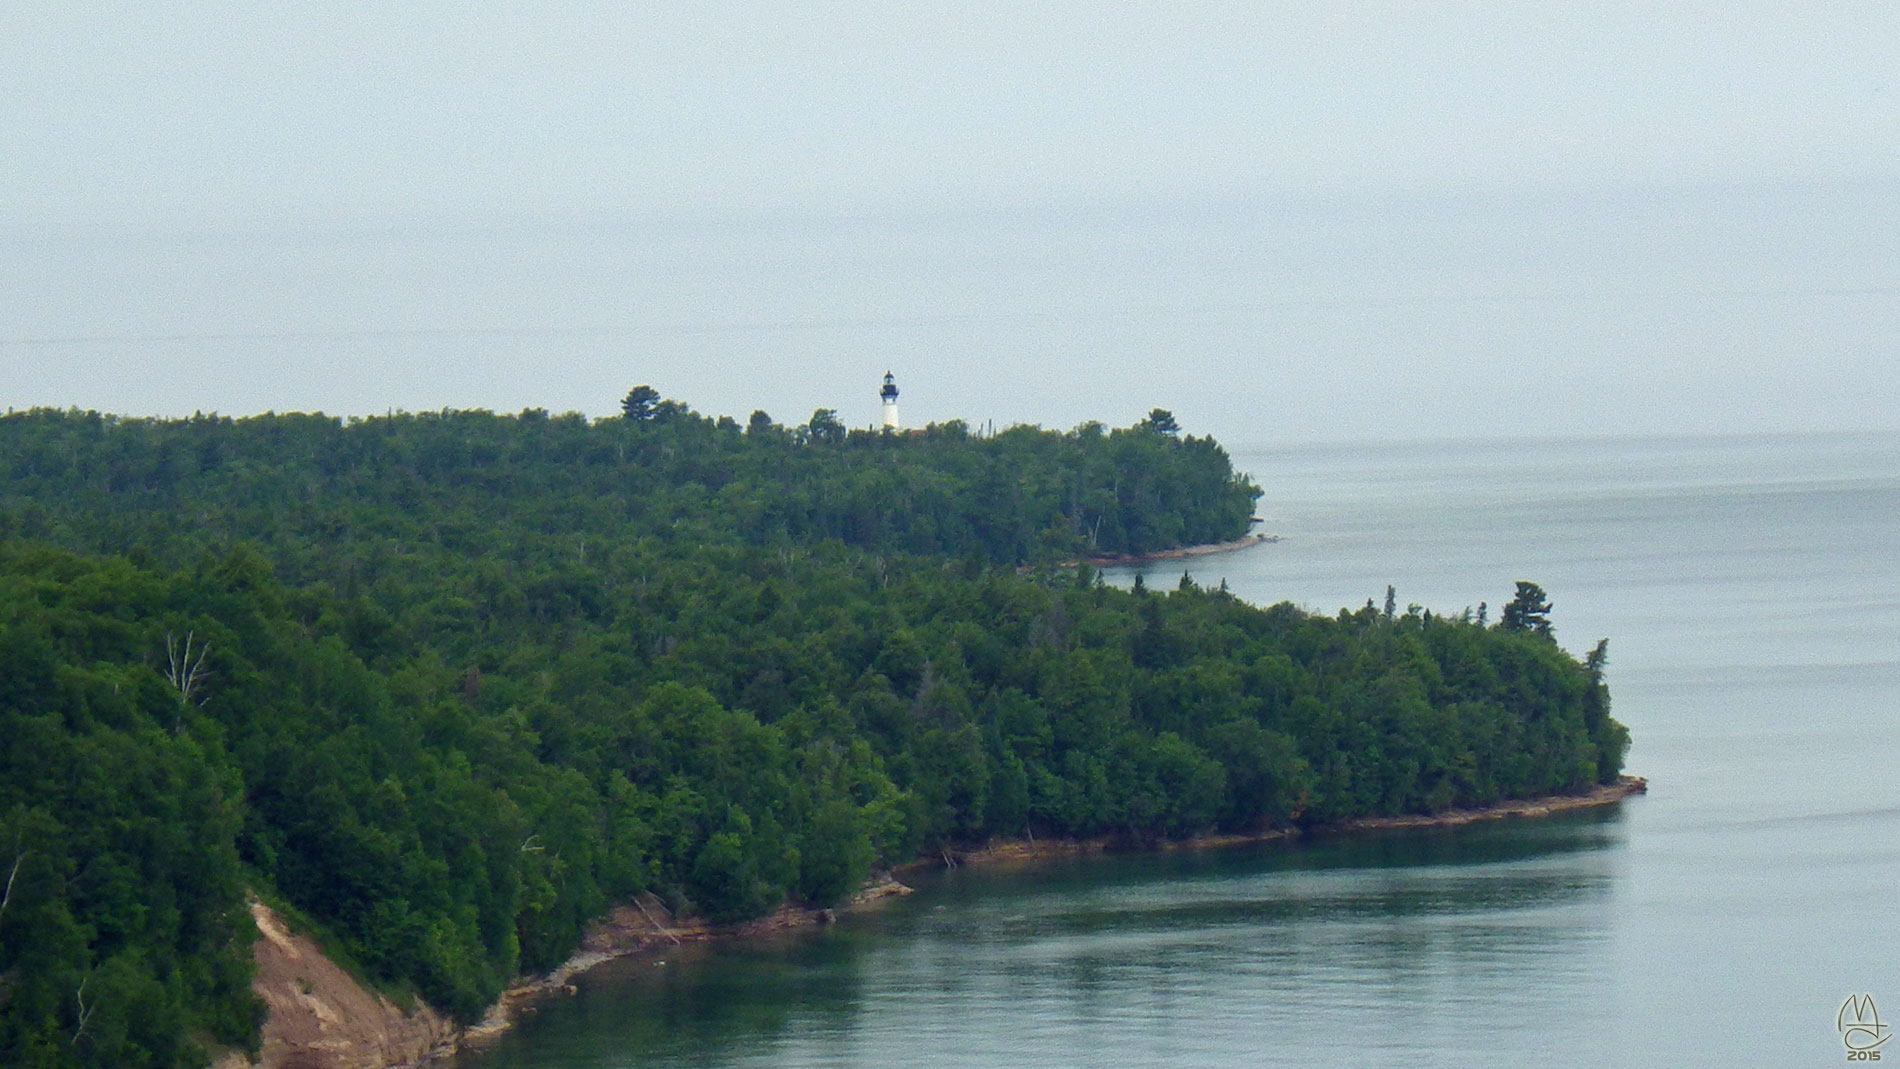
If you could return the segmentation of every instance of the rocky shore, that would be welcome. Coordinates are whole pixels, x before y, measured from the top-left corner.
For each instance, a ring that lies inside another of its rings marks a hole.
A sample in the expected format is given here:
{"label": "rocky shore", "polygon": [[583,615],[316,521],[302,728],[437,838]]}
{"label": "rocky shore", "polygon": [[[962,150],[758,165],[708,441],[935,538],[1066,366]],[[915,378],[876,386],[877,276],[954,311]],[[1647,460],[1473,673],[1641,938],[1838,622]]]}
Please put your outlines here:
{"label": "rocky shore", "polygon": [[1128,849],[1208,849],[1305,837],[1459,826],[1490,820],[1537,817],[1615,804],[1648,788],[1644,778],[1626,776],[1585,793],[1510,801],[1483,808],[1391,817],[1369,817],[1304,828],[1269,829],[1256,833],[1208,835],[1184,840],[1135,842],[1116,838],[998,840],[978,846],[943,849],[873,881],[836,910],[784,906],[767,917],[736,925],[713,925],[701,918],[675,915],[650,893],[613,909],[588,930],[577,953],[552,973],[523,981],[506,991],[481,1022],[462,1030],[418,1000],[406,1009],[361,986],[306,937],[291,933],[273,911],[258,902],[251,907],[260,932],[254,952],[258,970],[253,986],[270,1009],[257,1062],[237,1053],[226,1054],[212,1069],[402,1069],[429,1064],[503,1033],[540,998],[574,992],[574,977],[605,962],[686,944],[747,938],[830,923],[840,914],[912,892],[895,876],[940,867],[1018,863]]}
{"label": "rocky shore", "polygon": [[1202,850],[1303,838],[1406,829],[1450,828],[1488,820],[1543,817],[1558,813],[1613,805],[1632,795],[1646,793],[1647,779],[1624,775],[1615,782],[1581,793],[1502,802],[1482,808],[1448,810],[1433,814],[1411,814],[1387,817],[1365,817],[1301,828],[1273,828],[1256,832],[1210,834],[1179,840],[1132,840],[1120,837],[1098,837],[1086,839],[1023,839],[995,840],[976,846],[949,848],[918,859],[896,870],[897,874],[970,864],[985,865],[1015,863],[1126,850]]}
{"label": "rocky shore", "polygon": [[1586,792],[1504,801],[1478,809],[1447,809],[1441,813],[1409,813],[1403,816],[1367,816],[1299,828],[1276,828],[1240,834],[1196,835],[1190,839],[1133,840],[1122,837],[1094,837],[1090,839],[998,839],[979,845],[930,853],[896,870],[899,874],[971,864],[1003,864],[1120,851],[1203,851],[1323,835],[1343,835],[1421,828],[1453,828],[1486,820],[1507,820],[1521,816],[1545,816],[1613,805],[1634,794],[1646,794],[1650,782],[1641,777],[1622,777]]}
{"label": "rocky shore", "polygon": [[811,909],[787,904],[766,917],[735,925],[714,925],[699,917],[676,916],[650,893],[615,908],[589,928],[577,953],[550,974],[526,979],[505,991],[481,1022],[463,1029],[418,999],[405,1008],[368,989],[332,960],[307,936],[293,933],[273,910],[258,902],[250,907],[259,932],[253,952],[257,969],[252,987],[269,1009],[256,1061],[237,1051],[224,1054],[211,1069],[407,1069],[429,1065],[503,1033],[540,998],[574,992],[573,978],[604,962],[684,944],[746,938],[829,923],[838,915],[912,892],[910,888],[887,876],[874,881],[835,909]]}
{"label": "rocky shore", "polygon": [[574,993],[573,977],[614,959],[650,953],[685,944],[742,939],[832,923],[840,913],[862,909],[882,901],[912,893],[912,889],[887,875],[873,881],[835,909],[816,909],[786,904],[767,916],[735,925],[715,925],[697,916],[675,916],[655,895],[641,894],[632,902],[615,907],[588,929],[576,954],[548,975],[525,980],[505,991],[483,1020],[463,1031],[458,1039],[463,1046],[476,1046],[510,1028],[521,1012],[548,995]]}
{"label": "rocky shore", "polygon": [[1333,834],[1401,829],[1454,827],[1489,820],[1544,817],[1558,813],[1612,805],[1632,795],[1647,793],[1647,780],[1641,777],[1621,776],[1615,783],[1603,785],[1583,794],[1550,796],[1536,799],[1507,801],[1477,809],[1444,811],[1436,814],[1360,818],[1310,829],[1315,834]]}

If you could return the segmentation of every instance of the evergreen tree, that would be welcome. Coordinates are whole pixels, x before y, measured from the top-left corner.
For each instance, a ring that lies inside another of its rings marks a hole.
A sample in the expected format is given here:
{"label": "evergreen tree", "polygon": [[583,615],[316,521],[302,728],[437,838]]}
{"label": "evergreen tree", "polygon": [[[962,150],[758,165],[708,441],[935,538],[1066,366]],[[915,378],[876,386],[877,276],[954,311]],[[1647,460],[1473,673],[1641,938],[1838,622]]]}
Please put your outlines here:
{"label": "evergreen tree", "polygon": [[641,423],[652,420],[656,413],[656,409],[661,400],[660,394],[649,385],[639,385],[630,390],[622,402],[622,410],[624,418],[632,422]]}
{"label": "evergreen tree", "polygon": [[1515,597],[1503,609],[1500,625],[1504,631],[1532,633],[1540,637],[1552,637],[1552,631],[1548,616],[1552,608],[1543,589],[1535,583],[1524,581],[1517,581]]}

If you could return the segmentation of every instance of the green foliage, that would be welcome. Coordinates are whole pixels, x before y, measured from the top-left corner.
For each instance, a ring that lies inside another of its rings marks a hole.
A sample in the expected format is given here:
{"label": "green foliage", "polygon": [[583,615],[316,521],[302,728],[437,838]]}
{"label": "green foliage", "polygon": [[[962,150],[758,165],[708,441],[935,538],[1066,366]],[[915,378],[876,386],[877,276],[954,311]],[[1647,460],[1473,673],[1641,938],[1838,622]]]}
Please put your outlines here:
{"label": "green foliage", "polygon": [[[368,972],[469,1020],[518,972],[557,965],[607,905],[647,890],[723,921],[756,917],[789,898],[826,906],[918,850],[998,835],[1172,837],[1474,804],[1585,787],[1619,772],[1629,736],[1610,716],[1601,648],[1581,665],[1550,641],[1543,592],[1526,583],[1504,629],[1391,608],[1315,617],[1285,605],[1259,609],[1184,579],[1172,593],[1016,570],[1090,549],[1133,551],[1238,534],[1257,494],[1212,441],[1181,436],[1156,414],[1130,430],[1016,428],[987,439],[945,424],[915,436],[852,434],[820,418],[788,432],[758,413],[744,430],[655,397],[634,422],[448,412],[351,422],[299,415],[161,422],[40,411],[0,417],[0,579],[0,872],[13,886],[0,911],[0,1064],[174,1066],[202,1059],[198,1043],[250,1041],[259,1009],[248,993],[245,885],[291,904]],[[205,672],[181,683],[173,653],[188,635]]]}
{"label": "green foliage", "polygon": [[1524,581],[1518,581],[1513,599],[1503,609],[1500,627],[1507,631],[1536,634],[1541,637],[1551,637],[1552,633],[1548,617],[1552,606],[1542,588],[1535,583]]}
{"label": "green foliage", "polygon": [[[1241,536],[1259,493],[1211,439],[1157,432],[1151,423],[1105,433],[1093,423],[1066,434],[1019,426],[985,439],[952,422],[910,436],[848,431],[829,409],[788,433],[757,412],[744,433],[641,386],[627,396],[627,419],[591,423],[577,416],[449,411],[347,421],[302,415],[158,421],[36,410],[0,418],[0,470],[6,477],[0,533],[108,553],[178,544],[173,517],[204,517],[194,536],[209,544],[257,542],[291,587],[322,581],[348,595],[388,568],[416,568],[418,540],[460,549],[494,548],[517,560],[545,552],[541,536],[568,531],[564,557],[581,567],[608,542],[702,539],[782,550],[832,540],[877,553],[927,554],[1013,565],[1093,554],[1134,553]],[[530,591],[546,614],[589,608],[584,578],[572,568]]]}
{"label": "green foliage", "polygon": [[1159,408],[1154,408],[1140,426],[1161,435],[1175,436],[1179,434],[1180,428],[1173,414],[1167,410]]}
{"label": "green foliage", "polygon": [[633,387],[622,401],[623,418],[636,423],[642,423],[650,421],[655,418],[657,406],[661,400],[660,394],[647,384]]}
{"label": "green foliage", "polygon": [[151,665],[163,648],[164,620],[185,594],[121,563],[102,565],[40,550],[0,559],[0,792],[0,1065],[174,1066],[202,1063],[201,1040],[247,1045],[262,1015],[248,988],[251,961],[236,840],[242,818],[240,783],[228,761],[218,724],[185,703]]}
{"label": "green foliage", "polygon": [[811,443],[834,444],[844,442],[848,436],[846,429],[833,409],[817,409],[806,427],[806,440]]}

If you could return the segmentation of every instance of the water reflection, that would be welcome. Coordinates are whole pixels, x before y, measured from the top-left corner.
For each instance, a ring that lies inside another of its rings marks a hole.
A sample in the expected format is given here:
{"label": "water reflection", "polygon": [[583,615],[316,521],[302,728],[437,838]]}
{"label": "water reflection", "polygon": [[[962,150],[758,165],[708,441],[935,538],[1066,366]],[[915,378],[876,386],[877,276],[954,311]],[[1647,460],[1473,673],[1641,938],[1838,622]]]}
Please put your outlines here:
{"label": "water reflection", "polygon": [[1344,1013],[1362,1049],[1407,1049],[1435,1018],[1424,1007],[1484,1003],[1531,1014],[1552,985],[1594,977],[1624,829],[1613,811],[1429,832],[1390,833],[1215,851],[1074,858],[1006,869],[972,867],[917,876],[918,895],[829,928],[756,943],[682,949],[663,960],[620,962],[585,978],[580,996],[552,1002],[489,1053],[462,1061],[473,1068],[733,1065],[883,1065],[919,1059],[963,1065],[1079,1064],[1100,1061],[1231,1065],[1236,1057],[1289,1057],[1298,1050],[1324,1061]]}
{"label": "water reflection", "polygon": [[[1899,767],[1900,605],[1887,578],[1900,554],[1900,438],[1879,436],[1328,447],[1239,457],[1272,491],[1260,508],[1284,543],[1192,563],[1196,579],[1261,604],[1287,599],[1328,612],[1398,587],[1399,597],[1447,612],[1508,596],[1513,579],[1535,578],[1556,596],[1560,639],[1573,648],[1609,635],[1616,710],[1638,740],[1630,765],[1655,785],[1622,813],[1213,855],[1104,858],[1021,872],[957,871],[897,907],[776,948],[729,948],[685,968],[665,1010],[657,986],[608,978],[554,1004],[478,1069],[641,1065],[1045,1065],[1428,1064],[1458,1066],[1795,1065],[1841,1058],[1835,1015],[1847,991],[1900,992],[1890,932],[1900,930]],[[1149,578],[1171,586],[1181,561]]]}

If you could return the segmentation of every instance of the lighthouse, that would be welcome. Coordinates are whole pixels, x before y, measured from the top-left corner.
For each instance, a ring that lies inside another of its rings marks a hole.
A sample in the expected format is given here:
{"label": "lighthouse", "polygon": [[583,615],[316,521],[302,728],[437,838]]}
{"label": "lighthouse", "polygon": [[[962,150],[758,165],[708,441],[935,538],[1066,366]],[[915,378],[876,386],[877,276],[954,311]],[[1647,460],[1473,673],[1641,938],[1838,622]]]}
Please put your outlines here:
{"label": "lighthouse", "polygon": [[880,393],[882,408],[882,427],[893,432],[901,430],[897,403],[899,392],[895,384],[893,375],[887,370]]}

